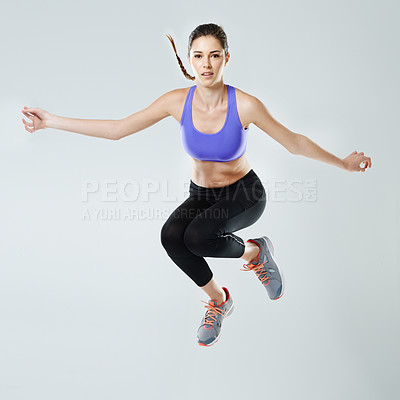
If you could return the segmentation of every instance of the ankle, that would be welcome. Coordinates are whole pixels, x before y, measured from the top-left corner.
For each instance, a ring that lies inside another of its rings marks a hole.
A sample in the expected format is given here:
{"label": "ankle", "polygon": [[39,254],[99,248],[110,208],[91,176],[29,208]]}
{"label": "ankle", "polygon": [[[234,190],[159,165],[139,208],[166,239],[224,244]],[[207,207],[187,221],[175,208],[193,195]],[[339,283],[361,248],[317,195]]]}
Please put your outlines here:
{"label": "ankle", "polygon": [[245,252],[241,258],[248,262],[249,263],[252,261],[257,260],[257,256],[259,251],[259,247],[254,243],[248,242],[246,242],[246,247]]}
{"label": "ankle", "polygon": [[217,301],[218,304],[221,304],[225,302],[226,300],[226,294],[224,290],[222,290],[222,294],[221,292],[218,296],[213,296],[215,297],[211,300],[213,300]]}

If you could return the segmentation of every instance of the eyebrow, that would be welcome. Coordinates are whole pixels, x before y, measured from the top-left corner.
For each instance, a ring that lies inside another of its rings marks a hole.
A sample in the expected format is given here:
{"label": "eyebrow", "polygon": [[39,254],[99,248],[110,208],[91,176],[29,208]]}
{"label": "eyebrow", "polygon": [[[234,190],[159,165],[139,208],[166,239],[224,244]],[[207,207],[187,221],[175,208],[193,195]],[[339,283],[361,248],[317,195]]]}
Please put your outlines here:
{"label": "eyebrow", "polygon": [[[213,51],[209,52],[211,53],[218,52],[218,53],[222,50],[215,50]],[[202,53],[202,51],[193,51],[193,53]]]}

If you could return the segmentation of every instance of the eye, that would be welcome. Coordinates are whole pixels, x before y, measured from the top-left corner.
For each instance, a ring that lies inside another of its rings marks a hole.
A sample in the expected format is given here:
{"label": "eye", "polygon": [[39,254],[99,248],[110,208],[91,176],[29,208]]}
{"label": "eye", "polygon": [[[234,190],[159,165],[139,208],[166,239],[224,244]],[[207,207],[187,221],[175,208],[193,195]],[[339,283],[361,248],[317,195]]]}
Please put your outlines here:
{"label": "eye", "polygon": [[[198,54],[197,54],[193,56],[195,57],[193,58],[197,58],[202,56]],[[221,56],[218,54],[214,54],[212,55],[218,58]]]}

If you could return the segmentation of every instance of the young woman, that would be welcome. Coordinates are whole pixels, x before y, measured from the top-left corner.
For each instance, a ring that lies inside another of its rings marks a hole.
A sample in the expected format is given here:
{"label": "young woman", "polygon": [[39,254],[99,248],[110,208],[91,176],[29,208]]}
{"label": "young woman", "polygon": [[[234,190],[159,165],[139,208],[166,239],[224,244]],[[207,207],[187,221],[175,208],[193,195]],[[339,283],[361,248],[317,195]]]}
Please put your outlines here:
{"label": "young woman", "polygon": [[293,154],[305,156],[350,171],[365,171],[371,165],[371,158],[355,151],[342,160],[320,147],[304,135],[292,132],[273,118],[263,103],[257,98],[223,82],[223,71],[230,57],[226,35],[222,27],[211,23],[198,26],[189,37],[187,60],[192,68],[194,76],[188,74],[177,53],[173,39],[168,34],[180,67],[186,79],[194,80],[196,84],[188,88],[179,88],[163,94],[148,107],[121,120],[92,120],[74,119],[53,115],[41,109],[24,107],[22,113],[32,122],[22,120],[28,133],[47,127],[115,140],[128,136],[151,126],[168,116],[172,116],[180,124],[183,146],[191,157],[192,171],[188,198],[174,210],[161,229],[161,242],[171,260],[211,298],[206,304],[207,310],[196,333],[199,345],[210,346],[220,337],[222,321],[233,311],[233,299],[227,288],[219,285],[216,281],[205,257],[240,258],[247,262],[243,265],[245,271],[253,271],[265,288],[270,299],[277,300],[283,295],[284,287],[281,270],[274,259],[274,249],[270,239],[266,236],[245,240],[232,233],[256,223],[266,207],[266,192],[259,178],[250,165],[245,155],[249,125],[254,124],[269,135]]}

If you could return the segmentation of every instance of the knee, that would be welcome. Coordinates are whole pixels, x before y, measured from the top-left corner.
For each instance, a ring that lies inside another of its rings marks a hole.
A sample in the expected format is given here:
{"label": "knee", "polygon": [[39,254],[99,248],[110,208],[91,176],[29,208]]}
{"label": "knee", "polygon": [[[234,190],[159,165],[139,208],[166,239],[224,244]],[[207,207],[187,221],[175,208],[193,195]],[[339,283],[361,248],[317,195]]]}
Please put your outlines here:
{"label": "knee", "polygon": [[183,237],[184,243],[188,250],[194,254],[203,257],[212,254],[213,244],[216,241],[211,240],[208,235],[203,232],[199,229],[195,229],[194,227],[188,227],[185,232]]}
{"label": "knee", "polygon": [[177,231],[173,223],[167,221],[162,227],[161,229],[160,236],[160,240],[162,245],[165,249],[167,252],[172,250],[176,245],[178,239],[177,236]]}
{"label": "knee", "polygon": [[179,257],[179,258],[187,256],[187,251],[184,242],[183,237],[184,227],[176,220],[167,221],[162,227],[160,234],[160,240],[162,245],[168,254],[173,257]]}

